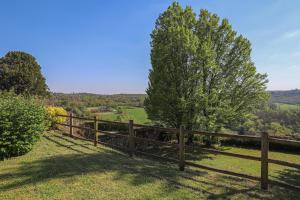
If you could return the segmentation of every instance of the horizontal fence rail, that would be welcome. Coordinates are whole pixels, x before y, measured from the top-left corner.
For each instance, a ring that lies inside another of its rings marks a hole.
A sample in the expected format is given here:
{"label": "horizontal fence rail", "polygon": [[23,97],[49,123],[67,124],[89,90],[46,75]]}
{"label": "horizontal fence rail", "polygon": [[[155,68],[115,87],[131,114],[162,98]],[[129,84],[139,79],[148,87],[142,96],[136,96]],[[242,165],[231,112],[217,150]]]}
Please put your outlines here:
{"label": "horizontal fence rail", "polygon": [[193,134],[200,135],[213,136],[229,138],[237,139],[248,140],[257,141],[261,141],[261,137],[255,136],[239,135],[230,134],[220,133],[216,133],[201,131],[192,131],[191,133]]}
{"label": "horizontal fence rail", "polygon": [[[260,142],[262,138],[258,136],[242,135],[231,134],[207,132],[203,131],[191,131],[192,134],[200,135],[213,136],[229,138],[236,139],[245,140],[256,141]],[[300,141],[283,139],[276,138],[272,137],[269,137],[269,143],[280,144],[291,146],[300,147]],[[134,127],[137,127],[146,128],[159,130],[174,133],[179,133],[179,129],[173,128],[167,128],[155,126],[146,125],[138,124],[134,124]],[[129,123],[104,120],[97,119],[98,122],[101,122],[113,124],[128,125],[128,124]],[[93,121],[95,119],[91,118],[83,117],[72,116],[72,118],[76,119],[80,119],[89,121]],[[68,115],[64,115],[56,114],[58,115],[56,116],[69,118],[70,116]]]}
{"label": "horizontal fence rail", "polygon": [[[130,155],[138,154],[179,164],[179,169],[184,170],[185,165],[197,168],[204,169],[224,174],[245,178],[252,180],[261,181],[261,189],[268,189],[268,185],[271,184],[295,190],[300,191],[300,187],[268,179],[268,163],[300,169],[300,164],[268,158],[269,143],[274,143],[297,147],[300,147],[300,142],[298,141],[274,138],[268,136],[268,133],[263,133],[261,137],[256,136],[238,135],[219,133],[214,133],[202,131],[190,131],[191,134],[221,137],[245,140],[256,141],[261,142],[261,157],[253,156],[221,151],[219,150],[199,147],[199,150],[208,153],[217,154],[250,160],[259,161],[261,162],[261,177],[224,170],[202,165],[188,161],[185,161],[185,149],[194,148],[191,146],[184,144],[184,139],[185,131],[183,127],[179,129],[144,125],[138,124],[134,124],[131,119],[128,123],[104,120],[100,120],[96,118],[80,117],[75,116],[71,113],[70,115],[56,115],[56,116],[69,118],[69,124],[57,123],[59,125],[69,127],[69,135],[72,137],[89,141],[93,141],[96,147],[98,143],[129,152]],[[137,141],[140,141],[159,145],[175,147],[178,151],[178,159],[170,158],[140,151],[134,148]],[[163,131],[174,134],[179,134],[179,144],[168,142],[164,142],[153,139],[138,137],[134,135],[134,128],[145,128]],[[128,134],[121,134],[113,132],[98,130],[97,122],[101,122],[111,124],[124,125],[128,125]],[[129,147],[124,147],[103,142],[98,140],[98,134],[102,134],[111,136],[115,136],[127,138],[128,140]],[[73,128],[85,130],[95,133],[95,136],[93,140],[76,136],[73,133]],[[94,122],[94,128],[78,126],[73,124],[73,119],[85,120],[90,122]]]}

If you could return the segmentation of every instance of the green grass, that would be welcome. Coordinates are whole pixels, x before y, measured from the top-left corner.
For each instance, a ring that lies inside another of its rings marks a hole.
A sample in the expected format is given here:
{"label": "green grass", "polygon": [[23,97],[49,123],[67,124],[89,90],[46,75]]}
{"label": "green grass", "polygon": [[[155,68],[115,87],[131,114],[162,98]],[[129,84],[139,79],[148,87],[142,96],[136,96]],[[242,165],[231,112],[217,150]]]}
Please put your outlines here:
{"label": "green grass", "polygon": [[[139,124],[149,124],[150,122],[144,109],[145,108],[138,107],[120,106],[121,110],[122,110],[122,114],[119,114],[115,112],[99,113],[95,114],[97,115],[99,119],[113,121],[118,121],[121,119],[122,122],[127,122],[131,119],[134,120],[134,123]],[[118,117],[119,115],[119,119]]]}
{"label": "green grass", "polygon": [[[217,155],[201,153],[196,151],[193,153],[191,153],[186,156],[197,163],[213,167],[220,169],[224,169],[235,172],[242,173],[254,176],[260,176],[260,162],[258,161],[247,160],[239,158],[235,158],[227,156],[221,155]],[[284,182],[286,183],[300,186],[300,170],[283,166],[273,164],[269,163],[269,178],[273,180]],[[277,152],[271,151],[269,153],[269,158],[272,159],[288,161],[288,162],[300,164],[300,153]],[[220,149],[226,152],[229,152],[246,155],[250,155],[260,157],[260,150],[243,148],[233,147],[229,147],[220,147]]]}
{"label": "green grass", "polygon": [[295,104],[291,104],[279,103],[275,103],[280,109],[285,110],[291,110],[300,109],[300,105]]}
{"label": "green grass", "polygon": [[[179,171],[177,165],[165,162],[161,162],[139,157],[130,158],[126,154],[103,146],[95,147],[89,142],[73,139],[53,132],[45,134],[31,152],[26,155],[8,160],[0,161],[0,199],[28,199],[32,200],[39,199],[181,199],[277,199],[297,199],[300,193],[295,192],[272,186],[269,192],[259,190],[259,183],[254,181],[233,177],[202,170],[198,170],[187,167],[183,173]],[[241,165],[249,169],[253,167],[251,161],[249,164],[247,160],[237,162],[234,157],[227,161],[222,157],[217,157],[207,154],[203,162],[214,162],[215,167],[237,169]],[[275,153],[271,153],[271,157],[275,157],[287,159],[291,161],[299,160],[299,155],[294,155],[288,156],[285,154]],[[258,150],[248,150],[236,148],[231,148],[227,151],[243,153],[257,154]],[[299,178],[299,173],[294,178]]]}

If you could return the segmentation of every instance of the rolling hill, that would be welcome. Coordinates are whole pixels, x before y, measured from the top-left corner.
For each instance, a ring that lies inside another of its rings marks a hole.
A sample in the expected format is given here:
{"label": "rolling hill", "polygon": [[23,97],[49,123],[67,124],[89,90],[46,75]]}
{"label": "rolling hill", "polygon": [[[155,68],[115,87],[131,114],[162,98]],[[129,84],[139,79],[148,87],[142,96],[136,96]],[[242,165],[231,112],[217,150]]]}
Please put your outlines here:
{"label": "rolling hill", "polygon": [[300,104],[300,91],[299,89],[295,89],[295,90],[275,91],[270,91],[271,95],[271,97],[270,101],[273,103],[278,103],[295,104]]}

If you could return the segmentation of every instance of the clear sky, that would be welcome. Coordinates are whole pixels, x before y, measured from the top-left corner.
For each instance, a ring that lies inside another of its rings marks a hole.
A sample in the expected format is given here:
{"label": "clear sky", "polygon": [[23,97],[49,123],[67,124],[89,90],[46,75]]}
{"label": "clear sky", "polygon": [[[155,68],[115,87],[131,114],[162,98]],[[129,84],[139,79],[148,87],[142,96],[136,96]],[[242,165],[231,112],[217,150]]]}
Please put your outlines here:
{"label": "clear sky", "polygon": [[[57,92],[87,92],[107,94],[116,93],[144,93],[147,86],[149,70],[151,66],[150,61],[150,34],[154,26],[156,18],[173,2],[169,0],[23,0],[0,0],[0,20],[1,24],[0,33],[0,56],[11,50],[25,51],[35,56],[42,68],[43,73],[51,90]],[[252,57],[259,72],[268,73],[269,81],[268,90],[282,90],[300,88],[300,0],[183,0],[179,2],[184,6],[191,5],[197,14],[201,8],[205,8],[212,12],[216,13],[222,18],[228,18],[236,31],[249,39],[252,43]]]}

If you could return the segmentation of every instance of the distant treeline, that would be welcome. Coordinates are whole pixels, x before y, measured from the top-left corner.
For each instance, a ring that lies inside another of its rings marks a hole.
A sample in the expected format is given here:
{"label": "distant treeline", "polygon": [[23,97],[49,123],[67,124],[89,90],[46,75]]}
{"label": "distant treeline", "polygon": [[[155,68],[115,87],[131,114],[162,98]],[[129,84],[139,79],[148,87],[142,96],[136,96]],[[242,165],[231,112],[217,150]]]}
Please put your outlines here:
{"label": "distant treeline", "polygon": [[294,89],[296,90],[277,91],[270,91],[271,95],[270,102],[273,103],[279,103],[296,104],[300,104],[300,90],[298,89]]}
{"label": "distant treeline", "polygon": [[[90,107],[94,107],[103,105],[108,106],[118,106],[125,105],[130,106],[143,107],[146,94],[120,94],[106,95],[87,93],[73,93],[69,94],[63,93],[53,93],[49,101],[53,104],[60,105],[64,107],[71,107],[72,105],[77,106]],[[270,99],[270,103],[275,103],[300,104],[300,92],[299,88],[294,90],[278,91],[270,91],[271,96]]]}
{"label": "distant treeline", "polygon": [[146,94],[123,94],[105,95],[86,93],[74,93],[70,94],[60,93],[52,93],[51,97],[49,99],[49,104],[52,105],[61,106],[65,108],[69,111],[71,110],[76,114],[80,116],[85,114],[86,110],[86,108],[90,107],[105,106],[115,107],[120,106],[129,106],[142,107],[144,103],[145,95]]}

